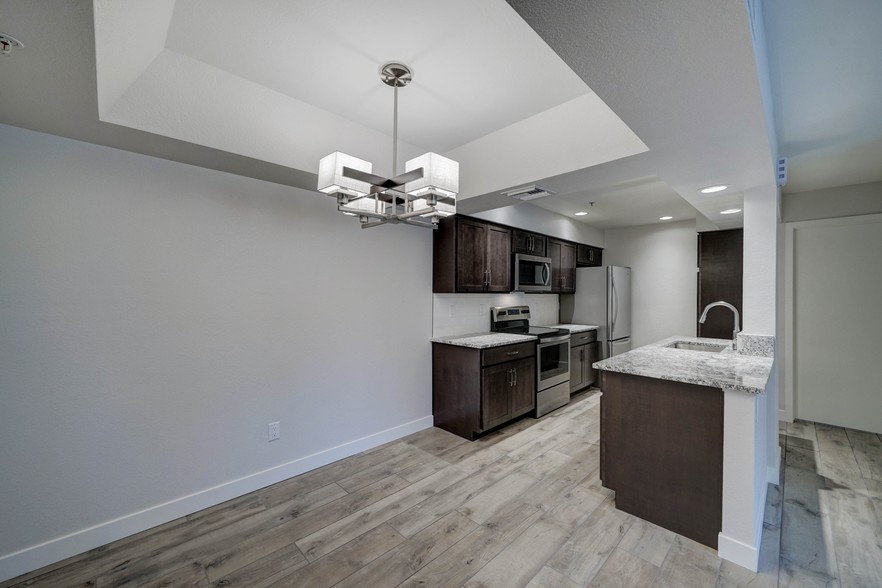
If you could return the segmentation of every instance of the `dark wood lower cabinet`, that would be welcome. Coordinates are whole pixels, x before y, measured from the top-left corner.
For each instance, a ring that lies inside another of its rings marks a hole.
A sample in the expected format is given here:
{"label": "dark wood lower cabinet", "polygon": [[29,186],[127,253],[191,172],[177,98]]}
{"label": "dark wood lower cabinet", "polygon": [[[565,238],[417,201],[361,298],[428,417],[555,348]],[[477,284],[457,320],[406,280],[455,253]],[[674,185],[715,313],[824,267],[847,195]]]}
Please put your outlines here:
{"label": "dark wood lower cabinet", "polygon": [[535,409],[535,387],[536,383],[535,342],[489,348],[483,350],[433,342],[433,407],[434,425],[462,437],[473,440],[483,433],[506,423]]}
{"label": "dark wood lower cabinet", "polygon": [[602,372],[600,473],[603,486],[615,491],[615,500],[617,508],[716,549],[722,520],[723,428],[723,392],[715,388],[610,372]]}
{"label": "dark wood lower cabinet", "polygon": [[570,352],[570,394],[597,383],[597,370],[593,368],[593,364],[599,360],[599,344],[596,331],[574,333],[571,335]]}

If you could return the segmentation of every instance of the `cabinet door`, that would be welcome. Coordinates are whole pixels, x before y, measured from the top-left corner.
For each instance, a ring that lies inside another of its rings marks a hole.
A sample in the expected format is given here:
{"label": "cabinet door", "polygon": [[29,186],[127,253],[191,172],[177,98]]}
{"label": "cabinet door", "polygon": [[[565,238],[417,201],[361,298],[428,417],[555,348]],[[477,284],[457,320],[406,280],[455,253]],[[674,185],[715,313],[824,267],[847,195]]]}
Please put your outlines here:
{"label": "cabinet door", "polygon": [[582,345],[583,346],[571,347],[570,352],[570,390],[573,391],[580,389],[584,385],[585,373],[584,365],[585,349],[586,346]]}
{"label": "cabinet door", "polygon": [[599,352],[600,348],[600,344],[597,340],[584,346],[584,385],[588,385],[597,384],[598,380],[598,375],[597,371],[593,366],[594,363],[600,360]]}
{"label": "cabinet door", "polygon": [[456,291],[461,292],[484,292],[487,279],[486,271],[487,245],[487,233],[488,225],[464,219],[459,222],[457,240],[456,281]]}
{"label": "cabinet door", "polygon": [[600,248],[579,244],[577,247],[577,267],[589,267],[602,265],[602,249]]}
{"label": "cabinet door", "polygon": [[514,384],[511,391],[511,418],[519,416],[535,409],[536,394],[535,389],[536,369],[535,358],[527,358],[508,364],[512,365],[515,373]]}
{"label": "cabinet door", "polygon": [[481,428],[486,430],[508,421],[510,417],[510,402],[515,374],[513,367],[514,362],[507,362],[482,369]]}
{"label": "cabinet door", "polygon": [[552,261],[552,292],[565,293],[575,292],[576,249],[575,244],[566,242],[548,239],[548,255]]}
{"label": "cabinet door", "polygon": [[517,253],[532,254],[532,233],[525,231],[514,229],[512,232],[512,253]]}
{"label": "cabinet door", "polygon": [[560,292],[560,288],[562,283],[561,266],[561,242],[549,239],[547,244],[548,256],[551,260],[552,271],[551,274],[551,292]]}
{"label": "cabinet door", "polygon": [[546,250],[546,236],[517,229],[512,229],[512,253],[521,253],[538,256],[545,256]]}
{"label": "cabinet door", "polygon": [[565,293],[570,293],[575,292],[576,288],[576,248],[574,244],[570,243],[561,243],[561,258],[560,256],[562,282],[560,292]]}
{"label": "cabinet door", "polygon": [[491,292],[511,292],[511,233],[509,229],[492,225],[486,225],[487,231],[487,265],[489,282],[485,290]]}

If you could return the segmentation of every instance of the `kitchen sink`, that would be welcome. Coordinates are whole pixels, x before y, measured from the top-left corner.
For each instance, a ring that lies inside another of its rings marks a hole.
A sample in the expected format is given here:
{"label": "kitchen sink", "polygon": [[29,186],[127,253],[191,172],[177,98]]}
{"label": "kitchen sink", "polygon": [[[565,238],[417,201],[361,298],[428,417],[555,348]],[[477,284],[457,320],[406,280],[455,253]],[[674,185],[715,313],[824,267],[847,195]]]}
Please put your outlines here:
{"label": "kitchen sink", "polygon": [[703,343],[684,341],[676,341],[664,346],[668,348],[713,353],[719,353],[728,347],[728,345],[722,344]]}

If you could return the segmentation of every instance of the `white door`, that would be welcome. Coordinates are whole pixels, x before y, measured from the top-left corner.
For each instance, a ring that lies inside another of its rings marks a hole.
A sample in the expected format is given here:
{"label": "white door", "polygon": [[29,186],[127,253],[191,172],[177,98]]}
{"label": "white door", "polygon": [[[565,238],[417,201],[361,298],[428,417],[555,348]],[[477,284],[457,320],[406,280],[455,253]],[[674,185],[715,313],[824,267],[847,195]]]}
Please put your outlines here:
{"label": "white door", "polygon": [[882,263],[878,260],[882,247],[882,215],[794,223],[792,244],[793,345],[794,374],[792,379],[794,416],[797,418],[882,434],[882,361],[880,294],[882,290]]}

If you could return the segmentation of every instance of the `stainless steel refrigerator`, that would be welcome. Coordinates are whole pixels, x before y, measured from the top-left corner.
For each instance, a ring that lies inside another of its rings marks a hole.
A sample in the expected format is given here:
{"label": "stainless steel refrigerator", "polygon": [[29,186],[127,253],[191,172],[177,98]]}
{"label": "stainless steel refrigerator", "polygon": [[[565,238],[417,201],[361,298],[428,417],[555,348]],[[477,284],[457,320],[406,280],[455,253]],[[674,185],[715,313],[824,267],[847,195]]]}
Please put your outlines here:
{"label": "stainless steel refrigerator", "polygon": [[561,295],[561,322],[569,322],[577,324],[597,325],[603,358],[611,357],[631,350],[631,268],[615,266],[580,268],[576,270],[576,291],[574,295]]}

